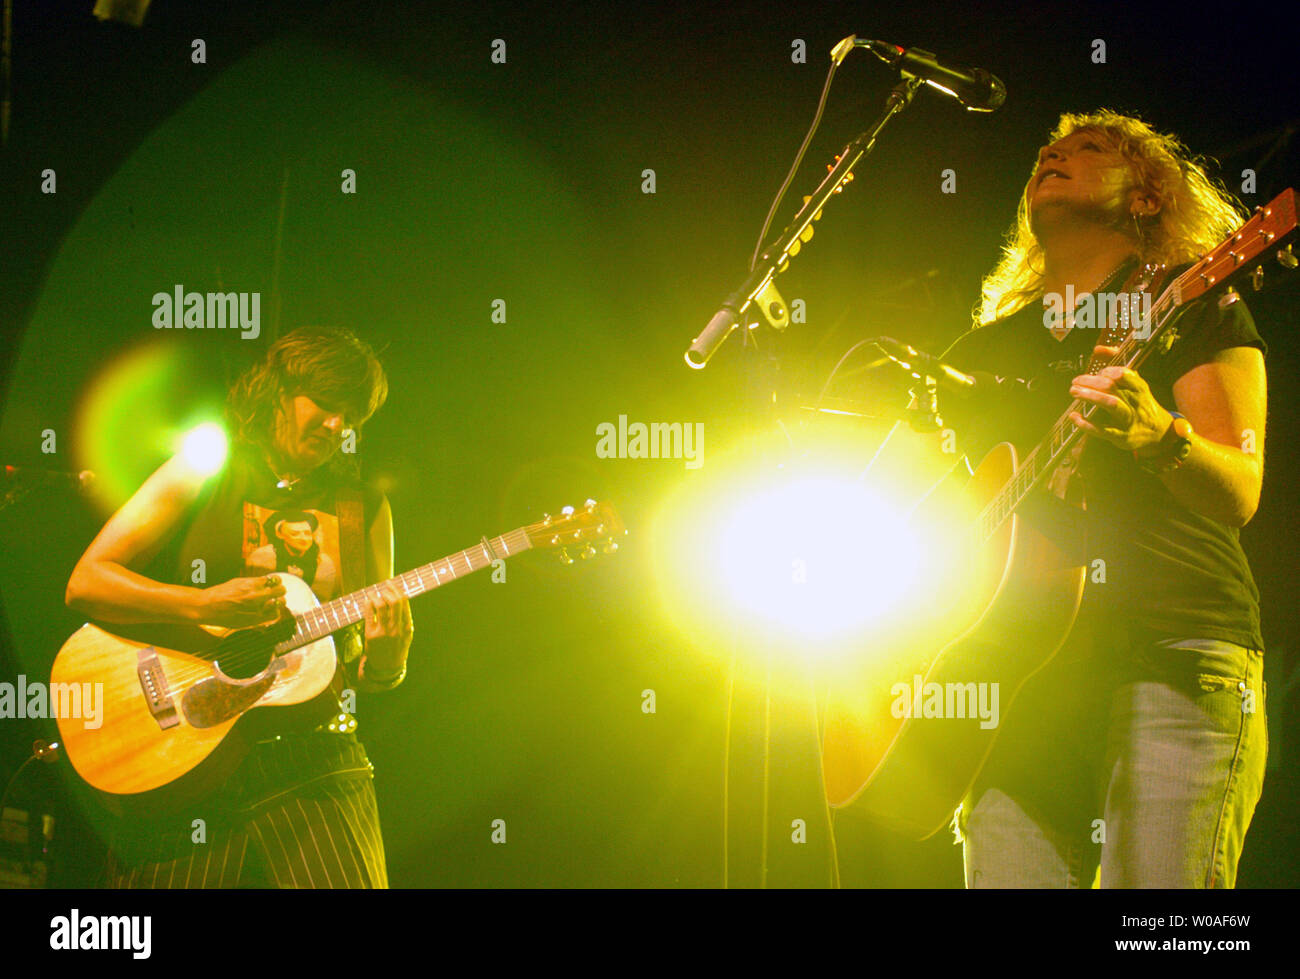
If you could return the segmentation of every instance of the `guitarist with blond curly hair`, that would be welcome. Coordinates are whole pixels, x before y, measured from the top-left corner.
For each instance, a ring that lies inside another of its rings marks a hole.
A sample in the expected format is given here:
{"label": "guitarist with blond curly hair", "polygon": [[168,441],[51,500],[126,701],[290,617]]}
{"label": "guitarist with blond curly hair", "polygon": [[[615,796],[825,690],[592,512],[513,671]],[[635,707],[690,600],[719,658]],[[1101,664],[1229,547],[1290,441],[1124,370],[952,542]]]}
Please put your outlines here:
{"label": "guitarist with blond curly hair", "polygon": [[1033,445],[1076,398],[1091,406],[1089,417],[1072,410],[1068,419],[1088,436],[1080,467],[1086,492],[1087,576],[1078,621],[1061,651],[1025,684],[956,820],[968,887],[1212,887],[1233,887],[1243,841],[1262,787],[1266,750],[1259,595],[1238,537],[1257,509],[1261,493],[1266,399],[1264,344],[1236,292],[1199,299],[1180,312],[1178,338],[1164,355],[1147,359],[1139,370],[1117,365],[1094,369],[1094,358],[1115,358],[1078,300],[1123,293],[1141,265],[1160,263],[1176,272],[1214,248],[1240,226],[1244,212],[1176,139],[1130,117],[1103,110],[1089,115],[1065,115],[1036,160],[1000,263],[985,279],[978,324],[943,356],[957,368],[1025,380],[977,414],[958,402],[943,406],[971,459],[998,441]]}

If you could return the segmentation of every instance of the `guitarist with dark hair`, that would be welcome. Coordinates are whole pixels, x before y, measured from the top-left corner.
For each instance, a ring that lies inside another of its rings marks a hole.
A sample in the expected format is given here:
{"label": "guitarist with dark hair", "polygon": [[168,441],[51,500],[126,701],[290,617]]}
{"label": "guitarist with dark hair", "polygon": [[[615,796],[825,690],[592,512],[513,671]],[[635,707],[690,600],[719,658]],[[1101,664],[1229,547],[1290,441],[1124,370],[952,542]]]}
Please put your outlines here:
{"label": "guitarist with dark hair", "polygon": [[1199,300],[1182,311],[1177,341],[1140,370],[1110,365],[1094,372],[1090,361],[1116,356],[1076,300],[1121,292],[1141,262],[1186,267],[1241,226],[1241,211],[1176,141],[1135,119],[1103,111],[1083,116],[1065,115],[1038,159],[1001,261],[984,282],[980,326],[958,340],[944,358],[958,368],[1029,381],[977,414],[956,403],[943,406],[971,459],[998,441],[1033,445],[1076,397],[1096,406],[1088,420],[1076,410],[1069,419],[1089,436],[1079,466],[1086,499],[1087,574],[1079,617],[1063,649],[1025,684],[954,824],[964,849],[967,887],[1090,887],[1219,887],[1233,887],[1244,838],[1261,790],[1267,751],[1258,593],[1239,541],[1239,530],[1255,513],[1261,493],[1266,402],[1264,343],[1235,291]]}
{"label": "guitarist with dark hair", "polygon": [[[311,583],[321,588],[321,568],[336,569],[346,592],[393,577],[393,529],[387,499],[361,485],[351,449],[362,425],[385,401],[385,373],[370,347],[347,331],[306,327],[283,337],[231,389],[228,412],[233,439],[229,461],[214,475],[181,454],[164,464],[107,523],[76,565],[67,587],[68,606],[106,623],[226,626],[235,629],[274,623],[286,616],[286,584],[268,571],[265,557],[285,550],[285,521],[294,521],[293,553],[311,555]],[[117,887],[387,887],[387,876],[370,763],[337,696],[346,686],[379,692],[402,683],[413,630],[408,601],[390,582],[366,597],[363,621],[335,636],[339,665],[328,704],[298,730],[292,725],[257,740],[227,779],[181,813],[123,818],[112,839],[107,883]]]}

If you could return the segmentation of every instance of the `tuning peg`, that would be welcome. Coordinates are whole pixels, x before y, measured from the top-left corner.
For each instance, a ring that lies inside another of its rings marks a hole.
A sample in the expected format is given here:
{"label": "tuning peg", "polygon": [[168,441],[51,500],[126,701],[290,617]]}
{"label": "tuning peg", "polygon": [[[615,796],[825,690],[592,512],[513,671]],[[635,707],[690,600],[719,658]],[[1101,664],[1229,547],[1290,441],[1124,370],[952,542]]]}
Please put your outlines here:
{"label": "tuning peg", "polygon": [[565,548],[561,548],[558,553],[560,562],[566,565],[570,565],[574,563],[574,559]]}
{"label": "tuning peg", "polygon": [[585,560],[592,558],[596,555],[596,551],[594,547],[589,544],[587,544],[580,553],[580,557]]}
{"label": "tuning peg", "polygon": [[1292,251],[1292,245],[1288,244],[1285,249],[1280,249],[1276,254],[1277,261],[1285,268],[1289,270],[1295,270],[1300,262]]}
{"label": "tuning peg", "polygon": [[618,550],[619,546],[618,542],[612,539],[607,540],[602,549],[605,554],[613,554]]}
{"label": "tuning peg", "polygon": [[552,520],[552,515],[548,513],[543,513],[542,525],[546,526],[550,524]]}
{"label": "tuning peg", "polygon": [[597,503],[594,499],[589,498],[585,501],[584,505],[585,509],[590,512],[595,510]]}
{"label": "tuning peg", "polygon": [[574,512],[574,507],[570,506],[566,506],[561,509],[561,514],[566,517],[572,516]]}

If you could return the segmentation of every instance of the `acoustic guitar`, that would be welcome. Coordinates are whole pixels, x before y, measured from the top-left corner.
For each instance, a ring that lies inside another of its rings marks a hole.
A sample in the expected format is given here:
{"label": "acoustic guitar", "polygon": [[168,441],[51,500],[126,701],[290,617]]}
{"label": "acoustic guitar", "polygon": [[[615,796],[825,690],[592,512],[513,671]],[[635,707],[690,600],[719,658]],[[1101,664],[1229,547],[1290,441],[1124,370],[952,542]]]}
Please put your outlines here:
{"label": "acoustic guitar", "polygon": [[87,623],[62,646],[52,665],[51,684],[103,684],[99,727],[89,728],[81,718],[59,717],[58,725],[65,752],[77,774],[115,809],[172,807],[204,794],[234,769],[253,741],[289,729],[314,727],[338,713],[337,691],[333,689],[337,658],[332,634],[364,619],[365,599],[389,582],[409,599],[530,549],[557,550],[564,563],[573,563],[570,547],[583,557],[594,556],[597,542],[612,553],[625,529],[611,505],[588,500],[582,509],[566,507],[561,512],[394,577],[321,604],[305,581],[289,573],[276,573],[286,589],[286,613],[272,625],[234,631],[212,627],[158,627],[178,649],[139,637],[139,629],[122,636]]}

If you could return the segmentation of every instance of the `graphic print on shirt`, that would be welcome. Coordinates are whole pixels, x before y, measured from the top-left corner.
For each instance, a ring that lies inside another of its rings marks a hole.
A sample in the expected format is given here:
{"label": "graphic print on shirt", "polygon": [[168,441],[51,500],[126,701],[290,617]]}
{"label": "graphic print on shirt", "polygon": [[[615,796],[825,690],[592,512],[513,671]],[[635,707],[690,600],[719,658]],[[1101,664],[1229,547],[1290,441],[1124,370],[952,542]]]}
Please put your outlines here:
{"label": "graphic print on shirt", "polygon": [[1059,375],[1073,377],[1086,373],[1091,359],[1091,352],[1080,353],[1076,358],[1053,361],[1048,364],[1048,369]]}
{"label": "graphic print on shirt", "polygon": [[270,509],[245,501],[244,508],[242,551],[245,575],[252,576],[277,571],[294,574],[309,585],[322,603],[337,596],[339,589],[339,530],[336,516],[323,511],[307,509]]}

